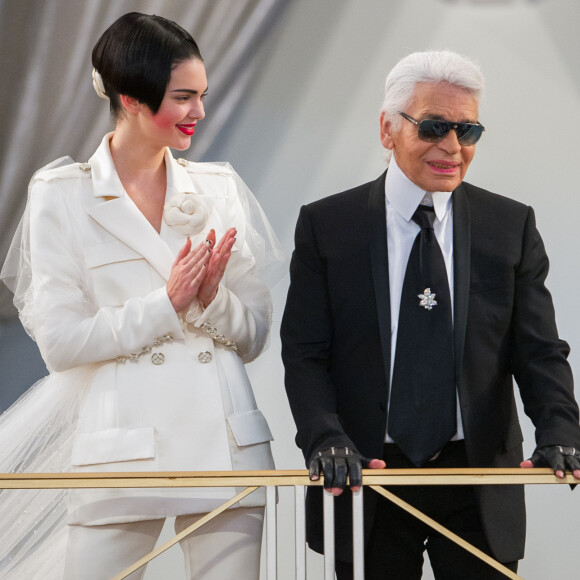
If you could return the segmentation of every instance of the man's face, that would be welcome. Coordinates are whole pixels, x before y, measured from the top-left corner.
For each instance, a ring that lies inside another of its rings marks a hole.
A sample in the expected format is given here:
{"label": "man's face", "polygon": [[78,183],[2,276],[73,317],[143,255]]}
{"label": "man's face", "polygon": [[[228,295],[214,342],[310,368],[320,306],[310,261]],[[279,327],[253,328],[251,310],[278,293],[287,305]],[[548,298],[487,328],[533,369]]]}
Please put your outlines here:
{"label": "man's face", "polygon": [[[396,131],[392,131],[390,124],[381,113],[381,142],[385,148],[392,150],[397,164],[407,177],[418,186],[427,191],[453,191],[463,180],[469,165],[475,153],[475,145],[462,145],[458,142],[456,132],[452,129],[440,143],[429,143],[419,139],[417,126],[405,119],[401,118],[401,127]],[[416,120],[433,119],[457,122],[477,123],[478,113],[478,101],[465,90],[444,82],[437,83],[418,83],[415,88],[413,100],[404,112]]]}

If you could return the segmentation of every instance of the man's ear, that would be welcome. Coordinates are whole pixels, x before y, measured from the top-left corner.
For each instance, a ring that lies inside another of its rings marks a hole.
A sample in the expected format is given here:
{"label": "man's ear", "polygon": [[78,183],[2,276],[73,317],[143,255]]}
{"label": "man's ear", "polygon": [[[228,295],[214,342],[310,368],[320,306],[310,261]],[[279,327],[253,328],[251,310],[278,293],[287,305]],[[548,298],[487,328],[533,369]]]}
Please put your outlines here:
{"label": "man's ear", "polygon": [[393,149],[393,140],[391,134],[391,123],[388,119],[384,111],[380,115],[380,132],[381,142],[386,149]]}
{"label": "man's ear", "polygon": [[138,99],[125,95],[121,94],[120,99],[121,103],[127,114],[135,114],[139,112],[141,108],[141,104]]}

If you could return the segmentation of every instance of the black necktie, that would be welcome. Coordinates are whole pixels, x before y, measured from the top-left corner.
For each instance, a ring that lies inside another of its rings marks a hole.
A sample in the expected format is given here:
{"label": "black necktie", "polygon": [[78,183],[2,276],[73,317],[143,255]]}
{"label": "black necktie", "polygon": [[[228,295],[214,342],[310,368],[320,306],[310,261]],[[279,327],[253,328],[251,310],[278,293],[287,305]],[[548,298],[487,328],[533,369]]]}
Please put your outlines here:
{"label": "black necktie", "polygon": [[416,466],[423,466],[447,443],[456,432],[456,395],[454,370],[452,317],[451,300],[445,262],[433,229],[435,214],[433,208],[420,205],[412,219],[422,228],[415,240],[409,257],[402,291],[388,423],[388,432],[397,445]]}

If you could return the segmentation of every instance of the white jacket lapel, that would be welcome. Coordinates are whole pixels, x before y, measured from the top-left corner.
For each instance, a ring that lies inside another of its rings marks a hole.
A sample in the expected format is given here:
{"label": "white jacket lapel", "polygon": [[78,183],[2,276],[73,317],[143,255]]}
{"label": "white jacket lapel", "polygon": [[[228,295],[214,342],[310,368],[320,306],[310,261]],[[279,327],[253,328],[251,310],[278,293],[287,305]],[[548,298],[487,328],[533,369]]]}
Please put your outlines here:
{"label": "white jacket lapel", "polygon": [[93,194],[97,198],[96,203],[87,209],[90,216],[105,229],[121,241],[143,256],[165,280],[168,280],[174,259],[174,255],[169,247],[135,205],[126,193],[118,176],[110,153],[109,142],[112,134],[108,133],[103,139],[100,146],[90,160],[93,189]]}
{"label": "white jacket lapel", "polygon": [[174,256],[169,247],[134,204],[127,195],[94,205],[87,209],[90,216],[110,233],[144,257],[165,280],[169,279]]}

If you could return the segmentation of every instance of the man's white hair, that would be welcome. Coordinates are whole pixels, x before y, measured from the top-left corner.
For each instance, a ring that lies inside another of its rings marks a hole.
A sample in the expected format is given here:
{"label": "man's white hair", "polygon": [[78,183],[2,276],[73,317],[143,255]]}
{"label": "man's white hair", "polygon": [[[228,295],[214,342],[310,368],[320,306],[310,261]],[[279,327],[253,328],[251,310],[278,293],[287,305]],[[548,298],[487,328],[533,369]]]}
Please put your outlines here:
{"label": "man's white hair", "polygon": [[[432,83],[445,82],[463,89],[480,101],[483,93],[484,80],[479,66],[466,57],[451,51],[436,51],[414,52],[400,60],[393,68],[386,78],[384,99],[381,108],[381,112],[390,123],[393,130],[397,131],[400,127],[403,118],[397,112],[404,111],[409,106],[413,99],[416,84],[425,82]],[[385,150],[385,157],[388,163],[393,151]]]}

